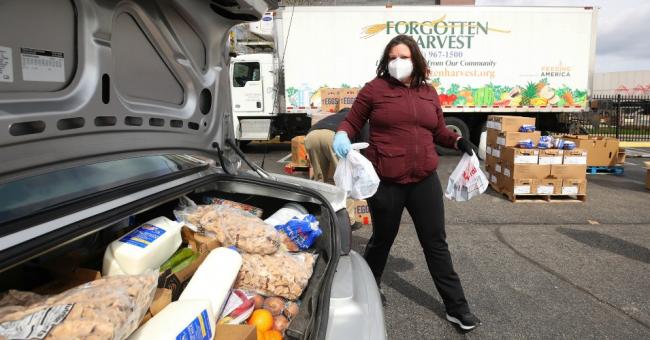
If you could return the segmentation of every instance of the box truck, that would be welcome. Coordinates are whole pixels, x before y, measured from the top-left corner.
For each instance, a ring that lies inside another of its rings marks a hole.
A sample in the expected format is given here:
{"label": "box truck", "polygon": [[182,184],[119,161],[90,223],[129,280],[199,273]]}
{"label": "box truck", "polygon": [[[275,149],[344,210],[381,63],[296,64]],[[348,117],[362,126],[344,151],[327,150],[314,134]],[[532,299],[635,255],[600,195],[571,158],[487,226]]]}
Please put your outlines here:
{"label": "box truck", "polygon": [[231,60],[233,110],[236,117],[236,134],[240,140],[268,139],[278,135],[285,139],[307,131],[311,117],[321,114],[321,88],[361,87],[375,77],[378,63],[386,44],[396,35],[407,34],[416,40],[431,69],[430,84],[436,88],[449,128],[479,144],[484,145],[486,117],[491,114],[529,115],[537,117],[539,129],[558,130],[558,115],[563,113],[588,111],[595,55],[597,9],[590,7],[489,7],[467,6],[405,6],[401,7],[363,6],[297,7],[282,7],[270,16],[273,23],[274,49],[269,53],[239,55]]}

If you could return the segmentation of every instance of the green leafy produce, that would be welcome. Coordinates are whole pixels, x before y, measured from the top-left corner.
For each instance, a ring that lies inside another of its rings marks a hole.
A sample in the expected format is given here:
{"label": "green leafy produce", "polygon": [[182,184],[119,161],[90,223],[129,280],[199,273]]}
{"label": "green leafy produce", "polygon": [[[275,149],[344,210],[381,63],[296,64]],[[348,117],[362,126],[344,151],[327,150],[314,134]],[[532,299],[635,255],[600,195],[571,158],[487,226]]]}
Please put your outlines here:
{"label": "green leafy produce", "polygon": [[161,265],[160,270],[162,272],[166,271],[167,269],[171,269],[183,262],[185,260],[196,254],[192,249],[186,248],[181,248],[172,255],[166,262]]}

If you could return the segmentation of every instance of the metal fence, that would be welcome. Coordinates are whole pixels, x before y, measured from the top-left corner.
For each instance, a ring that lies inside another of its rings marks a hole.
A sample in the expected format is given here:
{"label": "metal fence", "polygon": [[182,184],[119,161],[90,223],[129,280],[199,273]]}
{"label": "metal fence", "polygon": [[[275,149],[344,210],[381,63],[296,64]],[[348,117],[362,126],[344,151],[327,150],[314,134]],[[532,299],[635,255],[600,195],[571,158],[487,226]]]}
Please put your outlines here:
{"label": "metal fence", "polygon": [[608,137],[614,137],[622,141],[650,141],[650,96],[618,95],[598,95],[592,97],[590,103],[590,111],[584,113],[572,114],[568,116],[569,120],[570,129],[572,133],[585,134]]}

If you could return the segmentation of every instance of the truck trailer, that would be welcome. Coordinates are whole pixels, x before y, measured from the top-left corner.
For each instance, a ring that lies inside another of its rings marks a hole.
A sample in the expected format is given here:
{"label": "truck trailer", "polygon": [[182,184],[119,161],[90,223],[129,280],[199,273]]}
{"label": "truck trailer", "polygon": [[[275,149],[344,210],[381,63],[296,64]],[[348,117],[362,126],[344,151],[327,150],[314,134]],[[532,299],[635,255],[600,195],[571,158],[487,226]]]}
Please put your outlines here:
{"label": "truck trailer", "polygon": [[561,130],[559,114],[588,111],[595,57],[597,9],[592,7],[398,6],[391,7],[377,6],[282,7],[266,17],[273,25],[273,48],[263,53],[239,55],[231,60],[233,113],[236,117],[236,134],[240,140],[263,140],[279,136],[285,140],[306,132],[310,125],[310,118],[325,113],[321,108],[320,90],[330,88],[359,88],[376,76],[376,69],[387,41],[400,34],[411,35],[417,42],[431,68],[430,83],[438,92],[448,127],[463,136],[467,136],[484,151],[486,118],[491,114],[534,116],[538,119],[538,129]]}

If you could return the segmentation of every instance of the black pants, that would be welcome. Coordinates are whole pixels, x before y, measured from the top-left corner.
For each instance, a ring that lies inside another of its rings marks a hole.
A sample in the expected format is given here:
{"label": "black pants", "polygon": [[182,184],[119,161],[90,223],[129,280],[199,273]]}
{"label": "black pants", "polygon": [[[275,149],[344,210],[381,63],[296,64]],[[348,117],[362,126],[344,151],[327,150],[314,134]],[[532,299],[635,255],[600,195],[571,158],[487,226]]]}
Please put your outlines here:
{"label": "black pants", "polygon": [[436,288],[442,298],[448,313],[468,313],[469,309],[458,275],[454,270],[446,239],[443,198],[441,186],[436,172],[420,182],[411,184],[381,183],[376,194],[368,200],[373,226],[373,233],[367,245],[364,256],[379,284],[392,245],[398,232],[402,213],[405,207],[413,220],[419,240],[423,250],[428,267]]}

